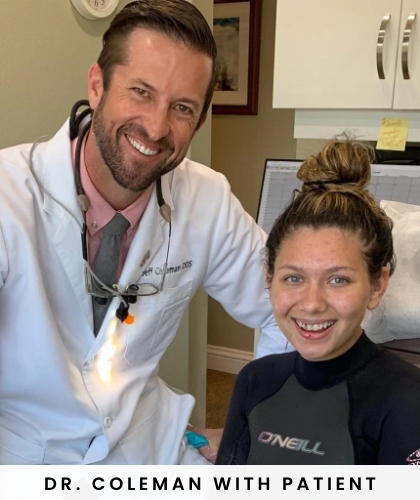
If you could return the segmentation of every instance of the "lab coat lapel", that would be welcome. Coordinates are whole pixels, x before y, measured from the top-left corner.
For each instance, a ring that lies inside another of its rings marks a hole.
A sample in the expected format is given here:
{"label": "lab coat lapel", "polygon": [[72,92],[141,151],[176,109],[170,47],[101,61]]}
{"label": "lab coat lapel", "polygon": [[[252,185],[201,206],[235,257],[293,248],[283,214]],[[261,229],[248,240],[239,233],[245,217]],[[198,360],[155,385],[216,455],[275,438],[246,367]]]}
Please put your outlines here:
{"label": "lab coat lapel", "polygon": [[[120,282],[123,285],[138,282],[142,273],[149,265],[149,263],[163,243],[167,244],[169,225],[160,215],[156,192],[156,188],[154,187],[147,206],[134,239],[130,246],[129,252],[121,275]],[[172,211],[174,209],[169,187],[169,179],[173,177],[171,173],[162,177],[162,193],[166,203],[170,206]],[[157,266],[164,266],[164,256],[162,262],[156,262]]]}
{"label": "lab coat lapel", "polygon": [[[52,240],[76,296],[77,300],[90,324],[92,315],[91,297],[85,292],[84,269],[84,263],[81,244],[81,226],[83,222],[83,215],[77,203],[77,198],[74,180],[74,172],[72,164],[71,145],[68,131],[69,127],[68,120],[57,134],[48,143],[39,145],[34,156],[34,167],[37,172],[44,187],[59,203],[53,200],[48,195],[44,195],[43,209],[50,215],[47,219]],[[67,208],[74,218],[62,208],[60,204]]]}

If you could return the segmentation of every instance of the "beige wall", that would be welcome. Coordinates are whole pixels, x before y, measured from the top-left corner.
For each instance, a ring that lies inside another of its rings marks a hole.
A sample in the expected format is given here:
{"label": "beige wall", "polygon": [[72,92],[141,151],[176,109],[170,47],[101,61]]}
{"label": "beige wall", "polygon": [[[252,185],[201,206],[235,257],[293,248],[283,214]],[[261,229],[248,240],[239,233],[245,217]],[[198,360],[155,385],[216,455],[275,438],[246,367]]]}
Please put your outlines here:
{"label": "beige wall", "polygon": [[305,159],[311,155],[316,155],[324,146],[329,140],[313,139],[297,139],[296,142],[296,159]]}
{"label": "beige wall", "polygon": [[[259,97],[259,116],[213,116],[212,137],[212,167],[226,175],[232,186],[232,190],[240,200],[245,208],[252,216],[256,217],[265,158],[295,158],[296,142],[293,138],[294,112],[290,110],[272,110],[273,53],[274,47],[275,0],[263,0],[263,8]],[[233,321],[214,300],[209,299],[209,327],[208,343],[237,349],[253,351],[253,331]]]}
{"label": "beige wall", "polygon": [[[70,0],[40,0],[36,1],[18,0],[2,0],[1,4],[0,27],[0,59],[1,63],[0,78],[0,148],[23,142],[30,142],[43,134],[52,134],[62,125],[75,101],[86,97],[86,77],[90,64],[96,60],[101,46],[101,36],[110,22],[110,18],[97,21],[90,21],[82,17],[73,9]],[[129,0],[121,0],[119,5],[121,9]]]}

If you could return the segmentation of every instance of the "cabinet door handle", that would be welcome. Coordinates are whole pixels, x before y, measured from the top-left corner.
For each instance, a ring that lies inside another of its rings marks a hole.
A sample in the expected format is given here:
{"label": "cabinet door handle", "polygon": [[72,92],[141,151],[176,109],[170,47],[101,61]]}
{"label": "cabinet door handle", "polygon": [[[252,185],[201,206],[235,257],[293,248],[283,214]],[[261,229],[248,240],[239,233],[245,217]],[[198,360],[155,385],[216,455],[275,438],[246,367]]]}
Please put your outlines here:
{"label": "cabinet door handle", "polygon": [[408,60],[409,48],[412,26],[416,18],[416,13],[410,13],[407,19],[402,42],[402,66],[403,78],[409,81],[410,77],[408,65]]}
{"label": "cabinet door handle", "polygon": [[377,54],[376,52],[377,60],[377,70],[379,79],[384,80],[385,78],[384,70],[383,65],[383,53],[385,37],[387,27],[391,18],[391,14],[384,14],[379,30],[377,42]]}

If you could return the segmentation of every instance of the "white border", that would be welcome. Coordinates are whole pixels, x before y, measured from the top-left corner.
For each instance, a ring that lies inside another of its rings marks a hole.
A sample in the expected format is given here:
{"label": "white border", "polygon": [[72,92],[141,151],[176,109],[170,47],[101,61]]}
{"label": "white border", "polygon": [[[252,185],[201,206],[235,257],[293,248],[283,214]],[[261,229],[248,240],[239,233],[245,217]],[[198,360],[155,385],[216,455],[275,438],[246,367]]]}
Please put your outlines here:
{"label": "white border", "polygon": [[[376,500],[389,498],[414,497],[418,489],[419,479],[418,469],[410,467],[388,466],[243,466],[211,466],[207,465],[153,466],[69,466],[0,466],[1,500],[128,500],[132,499],[147,500],[254,500]],[[164,479],[168,486],[163,490],[155,489],[154,482],[162,483]],[[219,489],[222,477],[226,488]],[[45,488],[53,486],[55,481],[56,487],[50,491]],[[199,490],[194,486],[200,478]],[[61,488],[63,482],[71,489]]]}

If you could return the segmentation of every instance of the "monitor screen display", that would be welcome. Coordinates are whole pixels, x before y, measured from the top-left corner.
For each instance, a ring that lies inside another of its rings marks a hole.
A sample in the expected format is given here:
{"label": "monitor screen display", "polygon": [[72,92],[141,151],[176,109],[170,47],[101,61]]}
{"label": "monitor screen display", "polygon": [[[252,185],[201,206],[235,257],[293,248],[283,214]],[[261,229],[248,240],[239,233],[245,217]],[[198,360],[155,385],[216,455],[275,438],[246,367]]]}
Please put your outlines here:
{"label": "monitor screen display", "polygon": [[[257,217],[257,223],[268,233],[279,215],[283,211],[290,200],[295,189],[300,189],[302,183],[296,177],[297,172],[303,160],[271,159],[266,159],[265,164]],[[420,205],[420,166],[401,164],[372,164],[372,175],[369,189],[378,201],[383,200],[391,200],[411,204]]]}

